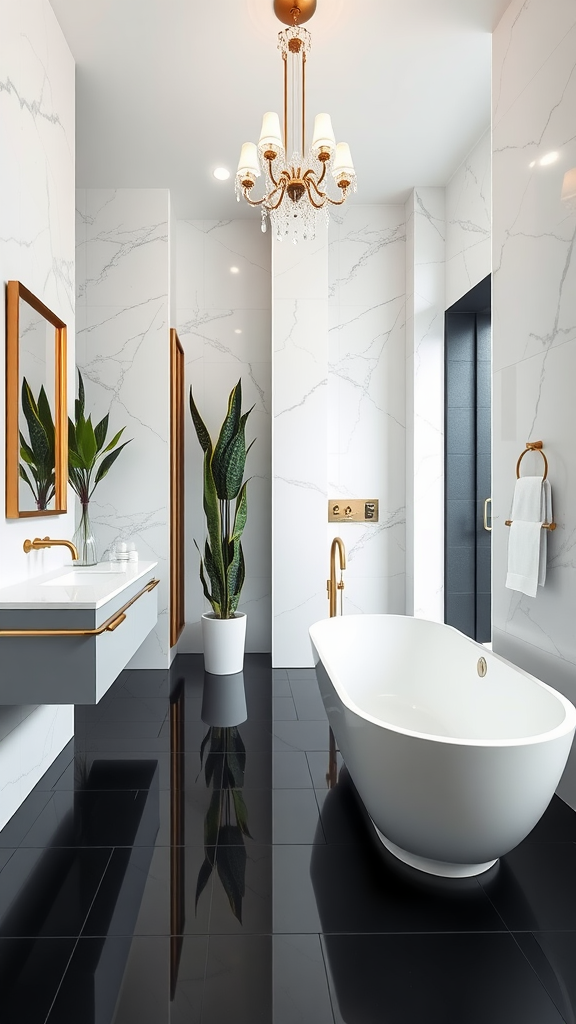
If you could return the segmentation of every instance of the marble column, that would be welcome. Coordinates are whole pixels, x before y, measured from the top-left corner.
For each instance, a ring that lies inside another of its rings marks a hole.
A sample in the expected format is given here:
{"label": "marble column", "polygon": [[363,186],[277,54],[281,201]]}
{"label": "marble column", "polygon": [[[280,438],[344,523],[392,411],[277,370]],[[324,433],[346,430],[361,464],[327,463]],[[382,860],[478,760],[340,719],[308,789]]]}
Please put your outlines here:
{"label": "marble column", "polygon": [[273,332],[272,387],[272,655],[274,666],[293,667],[313,665],[307,626],[326,615],[327,541],[327,414],[328,350],[328,242],[326,228],[321,228],[314,240],[293,245],[286,241],[272,241],[272,326]]}

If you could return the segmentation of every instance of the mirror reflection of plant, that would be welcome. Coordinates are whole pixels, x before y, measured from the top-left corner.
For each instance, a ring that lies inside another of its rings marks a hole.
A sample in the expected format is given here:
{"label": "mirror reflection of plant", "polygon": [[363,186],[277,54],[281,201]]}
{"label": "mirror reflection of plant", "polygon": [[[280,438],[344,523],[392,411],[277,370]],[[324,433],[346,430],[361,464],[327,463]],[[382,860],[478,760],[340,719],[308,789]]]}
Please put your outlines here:
{"label": "mirror reflection of plant", "polygon": [[27,381],[24,376],[21,393],[22,409],[28,428],[29,442],[20,430],[20,456],[23,461],[19,464],[19,476],[31,488],[38,511],[46,510],[55,493],[55,431],[49,402],[43,385],[36,400]]}
{"label": "mirror reflection of plant", "polygon": [[78,496],[83,507],[87,506],[98,483],[105,477],[123,449],[130,441],[117,446],[125,427],[119,430],[105,448],[109,419],[109,413],[94,427],[90,415],[85,418],[85,391],[81,373],[78,370],[78,396],[75,402],[75,420],[69,419],[69,450],[68,454],[69,466],[69,482]]}
{"label": "mirror reflection of plant", "polygon": [[[213,793],[204,823],[204,838],[205,858],[198,874],[195,903],[197,909],[199,899],[210,878],[215,866],[235,918],[242,924],[242,902],[245,891],[246,850],[244,836],[252,837],[248,828],[248,816],[243,794],[246,754],[245,747],[237,726],[231,727],[210,727],[202,742],[200,753],[201,769],[203,764],[206,786],[213,785]],[[204,764],[204,754],[209,743],[209,750]]]}

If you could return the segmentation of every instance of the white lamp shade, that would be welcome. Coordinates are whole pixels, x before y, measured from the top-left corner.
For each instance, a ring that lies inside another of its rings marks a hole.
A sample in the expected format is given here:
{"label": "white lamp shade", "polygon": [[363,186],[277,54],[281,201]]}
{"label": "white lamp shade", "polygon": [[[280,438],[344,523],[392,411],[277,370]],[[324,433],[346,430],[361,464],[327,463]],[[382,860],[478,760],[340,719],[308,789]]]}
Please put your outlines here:
{"label": "white lamp shade", "polygon": [[312,145],[312,152],[317,153],[321,147],[328,148],[333,155],[336,145],[336,141],[332,126],[330,115],[326,113],[321,113],[316,115],[314,123],[314,127]]}
{"label": "white lamp shade", "polygon": [[237,170],[237,176],[241,178],[248,176],[258,177],[260,173],[257,148],[254,143],[248,142],[242,145],[240,157]]}
{"label": "white lamp shade", "polygon": [[346,143],[337,143],[334,161],[332,168],[332,175],[341,177],[344,173],[354,177],[355,173],[350,151],[350,146]]}
{"label": "white lamp shade", "polygon": [[283,147],[281,135],[279,115],[274,112],[266,112],[263,117],[261,133],[258,145],[261,152],[267,149],[271,149],[278,153]]}

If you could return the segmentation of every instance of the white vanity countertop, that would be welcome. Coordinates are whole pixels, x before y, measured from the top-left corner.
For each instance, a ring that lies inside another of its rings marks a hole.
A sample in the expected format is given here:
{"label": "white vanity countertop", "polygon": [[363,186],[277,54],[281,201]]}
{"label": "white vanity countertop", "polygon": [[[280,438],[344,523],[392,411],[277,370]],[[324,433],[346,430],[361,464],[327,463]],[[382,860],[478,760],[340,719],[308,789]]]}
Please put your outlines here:
{"label": "white vanity countertop", "polygon": [[[91,567],[76,566],[74,562],[41,576],[31,578],[0,589],[0,609],[70,609],[71,607],[81,609],[98,609],[141,577],[149,576],[158,563],[154,561],[140,561],[121,564],[105,562]],[[65,577],[72,575],[86,577],[80,583],[66,582]],[[64,578],[61,585],[55,582],[60,577]]]}

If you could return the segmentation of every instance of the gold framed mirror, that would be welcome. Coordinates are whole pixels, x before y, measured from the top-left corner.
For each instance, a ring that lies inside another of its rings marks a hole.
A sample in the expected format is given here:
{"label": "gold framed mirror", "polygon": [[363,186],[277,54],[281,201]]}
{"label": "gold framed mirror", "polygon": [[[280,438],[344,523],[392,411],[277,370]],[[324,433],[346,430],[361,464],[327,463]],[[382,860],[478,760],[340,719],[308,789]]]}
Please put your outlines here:
{"label": "gold framed mirror", "polygon": [[10,519],[62,514],[67,508],[67,453],[66,366],[66,324],[19,281],[9,281],[7,285],[6,308],[6,517]]}

